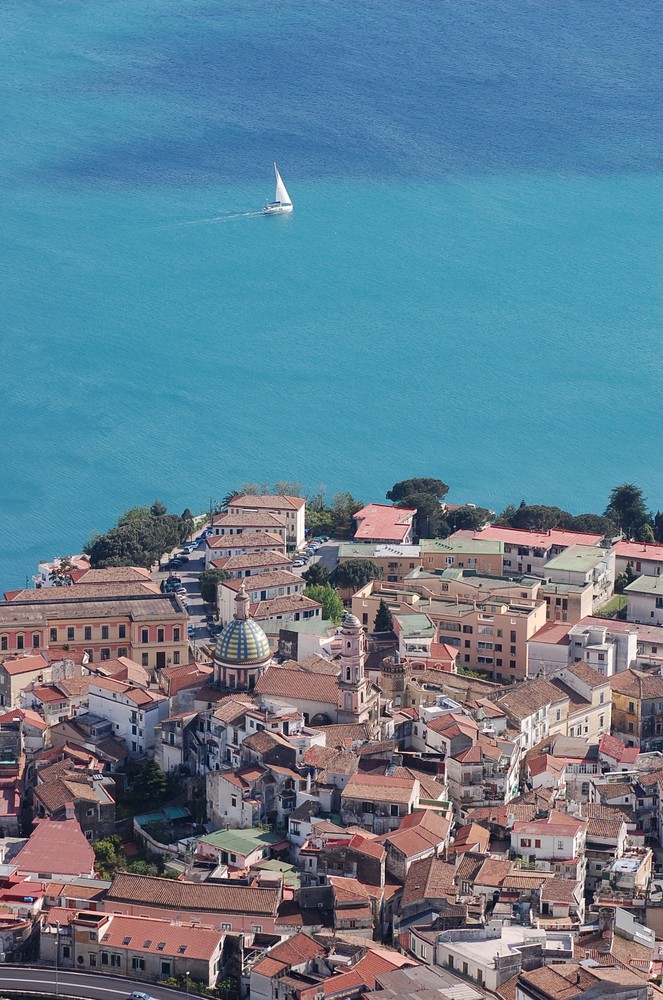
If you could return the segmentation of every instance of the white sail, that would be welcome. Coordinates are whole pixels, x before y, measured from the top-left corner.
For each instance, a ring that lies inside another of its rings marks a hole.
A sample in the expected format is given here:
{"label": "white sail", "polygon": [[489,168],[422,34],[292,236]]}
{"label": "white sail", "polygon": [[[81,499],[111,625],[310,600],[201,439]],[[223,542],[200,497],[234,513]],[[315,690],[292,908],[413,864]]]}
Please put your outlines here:
{"label": "white sail", "polygon": [[290,197],[279,173],[276,163],[274,163],[274,167],[276,180],[275,201],[285,205],[292,205]]}

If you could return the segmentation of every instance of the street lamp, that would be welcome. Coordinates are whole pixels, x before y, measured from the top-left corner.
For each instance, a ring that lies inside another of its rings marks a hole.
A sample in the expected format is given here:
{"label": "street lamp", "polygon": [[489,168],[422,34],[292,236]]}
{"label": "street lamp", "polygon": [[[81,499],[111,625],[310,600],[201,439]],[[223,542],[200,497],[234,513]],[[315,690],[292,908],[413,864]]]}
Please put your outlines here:
{"label": "street lamp", "polygon": [[188,969],[185,973],[186,993],[188,996],[189,994],[189,971]]}
{"label": "street lamp", "polygon": [[55,961],[55,995],[58,996],[58,965],[59,949],[60,927],[60,922],[58,919],[56,922],[56,938]]}

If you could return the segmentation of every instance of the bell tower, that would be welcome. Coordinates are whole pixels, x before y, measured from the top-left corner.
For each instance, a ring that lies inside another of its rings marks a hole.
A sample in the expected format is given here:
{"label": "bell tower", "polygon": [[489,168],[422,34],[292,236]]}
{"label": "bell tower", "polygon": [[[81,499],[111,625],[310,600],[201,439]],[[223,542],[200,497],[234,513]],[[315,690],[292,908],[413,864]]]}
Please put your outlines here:
{"label": "bell tower", "polygon": [[352,613],[346,612],[343,617],[340,630],[341,646],[341,670],[338,682],[338,710],[346,719],[357,718],[366,712],[369,685],[365,675],[364,666],[366,647],[366,638],[360,622]]}

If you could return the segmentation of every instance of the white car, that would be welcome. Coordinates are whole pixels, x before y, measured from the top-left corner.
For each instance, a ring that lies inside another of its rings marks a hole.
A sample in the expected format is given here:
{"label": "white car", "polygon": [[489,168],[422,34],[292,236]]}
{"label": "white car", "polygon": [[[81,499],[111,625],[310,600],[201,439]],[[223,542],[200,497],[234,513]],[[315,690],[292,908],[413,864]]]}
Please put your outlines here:
{"label": "white car", "polygon": [[293,562],[293,567],[301,567],[306,565],[306,561],[302,559],[295,559]]}

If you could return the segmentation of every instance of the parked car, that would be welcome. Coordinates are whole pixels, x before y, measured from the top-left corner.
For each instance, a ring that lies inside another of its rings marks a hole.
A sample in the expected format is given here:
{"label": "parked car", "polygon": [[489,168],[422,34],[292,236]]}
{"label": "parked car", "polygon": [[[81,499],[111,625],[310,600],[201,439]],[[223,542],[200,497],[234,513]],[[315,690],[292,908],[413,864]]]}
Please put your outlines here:
{"label": "parked car", "polygon": [[183,553],[185,553],[189,554],[193,552],[197,544],[192,542],[185,545],[184,545],[182,549]]}
{"label": "parked car", "polygon": [[316,536],[314,540],[319,543],[324,543],[328,541],[329,540],[328,536]]}
{"label": "parked car", "polygon": [[176,569],[180,567],[185,561],[183,557],[179,556],[173,558],[167,563],[165,568],[170,570],[171,569]]}
{"label": "parked car", "polygon": [[146,993],[139,991],[133,991],[130,995],[129,1000],[154,1000],[151,996]]}
{"label": "parked car", "polygon": [[293,561],[293,567],[301,567],[306,565],[306,561],[302,558],[298,558]]}

